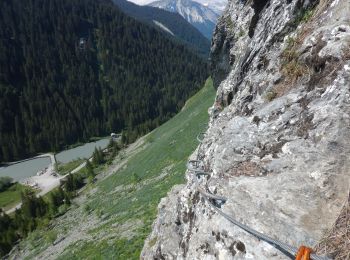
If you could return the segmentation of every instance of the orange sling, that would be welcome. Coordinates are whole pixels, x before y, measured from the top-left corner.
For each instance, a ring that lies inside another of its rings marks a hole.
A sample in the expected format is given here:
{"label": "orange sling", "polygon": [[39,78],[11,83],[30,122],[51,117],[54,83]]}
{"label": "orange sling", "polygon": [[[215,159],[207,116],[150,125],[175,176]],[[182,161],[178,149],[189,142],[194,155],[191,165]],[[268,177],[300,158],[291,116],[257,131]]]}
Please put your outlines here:
{"label": "orange sling", "polygon": [[310,260],[310,255],[312,251],[312,249],[305,246],[301,246],[299,249],[298,253],[295,260]]}

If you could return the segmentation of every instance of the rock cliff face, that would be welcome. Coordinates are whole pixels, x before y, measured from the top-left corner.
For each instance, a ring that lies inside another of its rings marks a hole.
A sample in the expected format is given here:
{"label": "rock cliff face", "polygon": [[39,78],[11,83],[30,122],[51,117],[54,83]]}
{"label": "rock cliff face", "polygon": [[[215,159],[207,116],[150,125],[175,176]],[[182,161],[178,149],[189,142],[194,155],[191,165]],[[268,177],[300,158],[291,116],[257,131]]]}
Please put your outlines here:
{"label": "rock cliff face", "polygon": [[[315,246],[337,218],[349,190],[350,117],[350,2],[345,0],[326,1],[290,0],[231,0],[217,25],[212,43],[211,57],[213,76],[217,89],[216,102],[210,110],[211,119],[202,144],[194,154],[192,158],[200,158],[210,174],[210,181],[203,179],[211,192],[227,197],[227,201],[220,209],[245,224],[263,233],[296,247],[302,245]],[[146,241],[141,257],[145,259],[289,259],[276,249],[233,225],[213,210],[197,191],[193,173],[187,172],[187,184],[175,187],[160,203],[158,217],[154,224],[152,233]]]}

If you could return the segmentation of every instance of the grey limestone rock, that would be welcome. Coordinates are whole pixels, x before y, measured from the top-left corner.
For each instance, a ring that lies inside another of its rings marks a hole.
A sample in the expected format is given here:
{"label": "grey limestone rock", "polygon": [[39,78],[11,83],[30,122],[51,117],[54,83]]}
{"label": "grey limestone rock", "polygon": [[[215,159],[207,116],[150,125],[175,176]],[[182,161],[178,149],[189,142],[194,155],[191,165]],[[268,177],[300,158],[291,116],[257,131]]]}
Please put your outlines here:
{"label": "grey limestone rock", "polygon": [[[219,21],[213,39],[211,60],[217,92],[216,102],[210,110],[210,123],[200,150],[195,152],[191,157],[196,158],[199,152],[205,166],[210,173],[210,180],[203,178],[211,191],[228,198],[222,210],[243,223],[265,234],[296,247],[305,244],[312,247],[321,239],[325,231],[330,228],[338,215],[349,188],[350,114],[350,2],[344,0],[320,1],[286,0],[257,1],[231,0]],[[186,172],[187,185],[175,187],[159,205],[159,214],[154,224],[152,233],[145,243],[141,259],[290,259],[270,245],[257,239],[229,222],[215,212],[196,190],[193,173]]]}

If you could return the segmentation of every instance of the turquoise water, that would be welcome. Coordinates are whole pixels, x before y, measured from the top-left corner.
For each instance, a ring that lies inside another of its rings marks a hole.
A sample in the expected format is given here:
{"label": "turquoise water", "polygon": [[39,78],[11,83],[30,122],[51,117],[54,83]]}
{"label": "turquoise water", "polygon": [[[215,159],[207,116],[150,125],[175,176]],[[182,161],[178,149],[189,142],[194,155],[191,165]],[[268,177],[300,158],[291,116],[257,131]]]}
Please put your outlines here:
{"label": "turquoise water", "polygon": [[63,163],[67,163],[73,160],[80,158],[86,158],[86,159],[91,157],[95,147],[101,147],[102,149],[106,148],[109,142],[109,141],[108,137],[107,139],[102,139],[96,142],[87,143],[81,146],[71,149],[63,151],[57,154],[56,155],[56,160]]}
{"label": "turquoise water", "polygon": [[[37,174],[37,172],[49,166],[51,162],[49,156],[44,158],[38,158],[30,160],[9,166],[0,168],[0,177],[7,176],[12,177],[15,181],[19,181],[35,175]],[[99,147],[104,148],[108,146],[109,140],[107,137],[106,139],[102,139],[96,142],[87,143],[81,146],[71,149],[66,150],[56,154],[56,160],[63,163],[67,163],[73,160],[80,158],[87,158],[91,157],[95,147]]]}
{"label": "turquoise water", "polygon": [[0,168],[0,177],[7,176],[11,177],[15,181],[19,181],[28,177],[36,175],[36,173],[44,168],[49,166],[50,162],[51,162],[49,157],[44,157],[46,158],[39,158],[12,165],[7,167]]}

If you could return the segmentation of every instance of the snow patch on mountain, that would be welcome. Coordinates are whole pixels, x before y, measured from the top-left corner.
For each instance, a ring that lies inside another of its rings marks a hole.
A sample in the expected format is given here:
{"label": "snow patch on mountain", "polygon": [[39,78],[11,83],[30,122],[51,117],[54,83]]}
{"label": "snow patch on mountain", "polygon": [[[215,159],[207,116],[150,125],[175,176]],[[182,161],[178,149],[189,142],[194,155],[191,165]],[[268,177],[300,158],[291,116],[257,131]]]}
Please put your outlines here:
{"label": "snow patch on mountain", "polygon": [[161,23],[155,20],[153,20],[154,24],[161,28],[163,30],[167,32],[173,36],[174,36],[174,34],[171,30]]}
{"label": "snow patch on mountain", "polygon": [[219,17],[219,13],[213,10],[208,6],[202,4],[191,0],[161,0],[148,4],[151,6],[163,9],[172,12],[177,12],[200,31],[203,35],[210,39],[211,37],[218,18]]}
{"label": "snow patch on mountain", "polygon": [[[219,14],[221,14],[224,10],[227,4],[227,0],[194,0],[194,1],[199,3],[206,7],[208,7],[210,8]],[[131,0],[129,1],[139,5],[147,5],[155,1],[153,0]]]}
{"label": "snow patch on mountain", "polygon": [[194,0],[194,1],[199,3],[205,6],[210,8],[216,12],[216,13],[221,14],[224,10],[227,4],[227,0]]}

